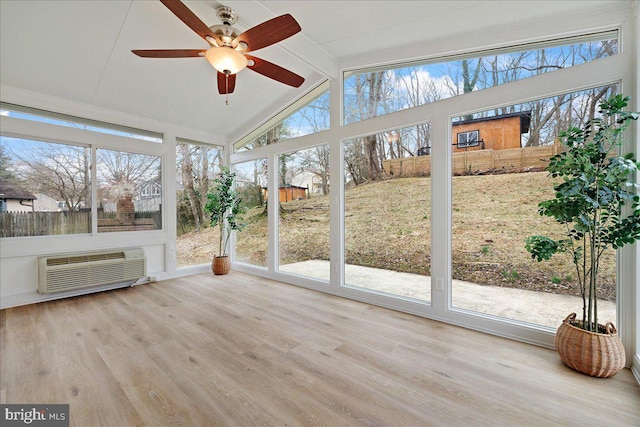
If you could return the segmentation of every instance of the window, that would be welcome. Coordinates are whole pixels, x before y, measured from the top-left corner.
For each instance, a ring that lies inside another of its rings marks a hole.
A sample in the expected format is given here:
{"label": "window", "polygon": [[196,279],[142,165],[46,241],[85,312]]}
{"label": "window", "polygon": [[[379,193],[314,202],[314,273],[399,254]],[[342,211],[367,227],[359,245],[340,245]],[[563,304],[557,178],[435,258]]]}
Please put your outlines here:
{"label": "window", "polygon": [[234,145],[234,150],[238,152],[276,143],[281,140],[297,137],[322,131],[329,128],[329,94],[327,81],[311,91],[273,117]]}
{"label": "window", "polygon": [[94,132],[103,133],[131,138],[158,143],[162,143],[162,135],[157,133],[123,126],[115,125],[90,119],[81,118],[59,113],[11,104],[5,103],[0,103],[0,115],[26,120],[52,124],[60,126],[89,130]]}
{"label": "window", "polygon": [[[106,149],[100,146],[115,144],[131,146],[137,150],[159,152],[161,147],[148,145],[145,141],[162,142],[161,134],[30,108],[2,103],[0,114],[9,117],[8,121],[27,120],[46,124],[38,127],[36,133],[44,134],[50,125],[78,129],[68,131],[71,143],[46,141],[46,137],[31,138],[0,135],[0,151],[3,193],[11,195],[4,198],[8,213],[2,219],[3,226],[2,237],[20,237],[59,234],[87,234],[95,231],[104,232],[157,230],[162,228],[162,164],[160,155],[156,155]],[[96,147],[91,143],[95,132],[109,135],[95,139]],[[98,220],[96,225],[93,221],[95,210]],[[92,194],[97,194],[97,200],[92,200]]]}
{"label": "window", "polygon": [[344,123],[351,123],[460,95],[592,61],[617,54],[618,50],[617,31],[609,31],[582,36],[508,47],[483,52],[399,65],[392,65],[364,70],[347,71],[344,76]]}
{"label": "window", "polygon": [[242,201],[242,206],[247,210],[243,217],[243,222],[247,225],[240,233],[236,233],[235,260],[241,262],[261,267],[267,267],[268,249],[268,210],[266,189],[268,176],[267,159],[262,158],[257,160],[234,164],[234,170],[236,174],[236,190]]}
{"label": "window", "polygon": [[98,232],[110,232],[156,230],[162,228],[162,203],[161,158],[158,156],[103,149],[96,149],[97,160],[98,198]]}
{"label": "window", "polygon": [[161,195],[161,187],[159,184],[155,183],[146,183],[142,185],[140,192],[141,198],[146,198],[150,197],[159,196]]}
{"label": "window", "polygon": [[431,271],[430,258],[431,163],[429,155],[415,156],[420,147],[430,147],[430,125],[426,123],[346,141],[344,145],[345,182],[344,209],[345,236],[344,245],[344,285],[369,291],[422,302],[431,301],[430,275]]}
{"label": "window", "polygon": [[91,233],[91,151],[89,147],[10,137],[2,135],[0,139],[0,154],[2,175],[1,190],[4,208],[0,220],[2,231],[1,237],[21,237],[47,235]]}
{"label": "window", "polygon": [[310,277],[328,282],[330,277],[329,211],[330,203],[329,158],[329,145],[324,145],[279,155],[278,162],[279,185],[277,198],[279,205],[279,224],[278,228],[279,240],[279,271]]}
{"label": "window", "polygon": [[[538,203],[553,198],[553,178],[544,170],[548,159],[559,151],[559,144],[554,144],[560,131],[572,125],[578,126],[592,116],[599,101],[607,98],[617,91],[615,84],[506,107],[516,111],[532,111],[525,147],[517,149],[520,145],[520,121],[511,121],[512,117],[496,120],[490,112],[484,111],[473,114],[475,126],[482,122],[481,117],[488,117],[496,135],[512,135],[513,142],[488,141],[494,148],[491,153],[481,151],[458,153],[452,148],[452,256],[452,306],[459,310],[477,312],[555,329],[561,319],[581,305],[572,263],[561,256],[550,261],[540,263],[532,260],[524,245],[525,238],[531,235],[563,236],[563,228],[551,218],[538,215]],[[601,264],[603,301],[599,302],[598,308],[603,320],[616,322],[616,252],[609,249],[603,256]],[[452,132],[459,122],[468,121],[468,117],[460,117],[452,123]]]}
{"label": "window", "polygon": [[478,138],[479,130],[473,130],[475,131],[461,132],[457,134],[457,144],[458,148],[463,148],[477,146],[481,144]]}
{"label": "window", "polygon": [[176,148],[176,181],[177,249],[177,267],[183,267],[206,263],[210,263],[216,251],[219,232],[217,227],[210,227],[209,216],[204,208],[207,202],[207,195],[214,184],[214,180],[221,170],[223,158],[223,151],[222,147],[203,144],[179,138]]}

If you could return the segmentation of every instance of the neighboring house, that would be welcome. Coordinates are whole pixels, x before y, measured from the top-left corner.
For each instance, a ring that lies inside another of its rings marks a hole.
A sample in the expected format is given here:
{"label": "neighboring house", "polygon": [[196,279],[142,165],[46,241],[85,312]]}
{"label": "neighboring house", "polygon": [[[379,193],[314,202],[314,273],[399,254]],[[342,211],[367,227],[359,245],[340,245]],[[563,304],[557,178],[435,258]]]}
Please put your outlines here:
{"label": "neighboring house", "polygon": [[3,212],[7,211],[16,212],[33,212],[34,208],[34,201],[37,197],[29,192],[21,188],[18,184],[6,182],[0,182],[0,211]]}
{"label": "neighboring house", "polygon": [[133,197],[135,209],[137,211],[159,211],[162,201],[162,187],[160,183],[156,181],[150,181],[145,183],[144,183],[137,188],[137,194]]}
{"label": "neighboring house", "polygon": [[39,212],[57,212],[63,210],[60,205],[60,202],[44,194],[38,193],[34,202],[34,211]]}
{"label": "neighboring house", "polygon": [[133,202],[136,212],[147,211],[159,211],[162,203],[162,186],[158,181],[152,180],[136,186],[132,184],[123,190],[112,192],[107,189],[99,189],[98,196],[99,203],[98,208],[105,212],[116,212],[118,200],[124,196],[130,197]]}
{"label": "neighboring house", "polygon": [[146,199],[157,198],[161,196],[162,192],[162,188],[160,184],[156,182],[148,182],[139,187],[139,198],[142,200]]}
{"label": "neighboring house", "polygon": [[521,135],[529,132],[531,117],[531,111],[525,111],[523,112],[513,113],[490,117],[459,121],[452,124],[452,138],[453,152],[470,151],[488,149],[499,150],[515,148],[522,148],[522,142]]}
{"label": "neighboring house", "polygon": [[322,180],[320,176],[314,173],[307,171],[303,171],[291,179],[291,185],[293,186],[302,188],[306,190],[308,196],[312,194],[319,195],[323,194],[328,193],[329,187],[329,182],[326,183],[326,187],[323,192],[323,185]]}

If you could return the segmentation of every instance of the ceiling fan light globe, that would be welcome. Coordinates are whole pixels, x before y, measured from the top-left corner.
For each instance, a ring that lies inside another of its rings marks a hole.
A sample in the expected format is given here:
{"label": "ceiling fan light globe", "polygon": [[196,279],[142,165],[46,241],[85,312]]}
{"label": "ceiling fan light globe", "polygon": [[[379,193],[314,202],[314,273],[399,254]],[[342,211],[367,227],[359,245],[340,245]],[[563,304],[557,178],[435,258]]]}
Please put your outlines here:
{"label": "ceiling fan light globe", "polygon": [[217,48],[212,48],[206,51],[205,56],[208,62],[218,71],[225,74],[235,74],[245,68],[248,62],[246,57],[241,53],[229,47],[224,46]]}

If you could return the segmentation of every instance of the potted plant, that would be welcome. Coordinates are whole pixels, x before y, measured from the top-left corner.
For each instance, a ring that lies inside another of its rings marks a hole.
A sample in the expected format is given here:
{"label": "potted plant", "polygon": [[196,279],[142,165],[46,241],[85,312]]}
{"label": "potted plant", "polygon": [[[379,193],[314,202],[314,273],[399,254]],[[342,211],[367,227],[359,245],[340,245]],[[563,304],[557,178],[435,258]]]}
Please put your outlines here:
{"label": "potted plant", "polygon": [[621,95],[615,95],[600,104],[600,117],[590,120],[581,128],[572,127],[559,135],[566,150],[550,159],[547,169],[551,177],[562,179],[554,186],[555,198],[539,203],[539,215],[553,217],[557,222],[566,226],[564,237],[558,240],[543,236],[531,236],[526,241],[526,248],[537,261],[548,260],[553,255],[560,252],[568,253],[574,265],[583,302],[581,320],[573,312],[562,322],[556,334],[555,345],[563,362],[570,367],[585,374],[598,377],[611,377],[625,366],[625,351],[613,323],[599,324],[597,299],[600,259],[606,248],[616,249],[640,239],[640,197],[634,192],[638,186],[632,180],[640,165],[631,154],[620,156],[617,149],[622,145],[624,133],[631,120],[638,120],[638,112],[623,111],[630,99]]}
{"label": "potted plant", "polygon": [[219,176],[214,180],[215,185],[214,189],[207,194],[207,202],[204,209],[210,214],[210,222],[213,227],[217,226],[219,230],[219,245],[218,255],[215,255],[212,261],[212,270],[214,274],[219,275],[228,273],[230,269],[230,264],[229,257],[227,253],[228,242],[232,231],[241,231],[244,226],[242,222],[242,215],[245,211],[241,204],[241,200],[238,196],[234,188],[234,182],[236,174],[231,172],[227,167],[223,167]]}

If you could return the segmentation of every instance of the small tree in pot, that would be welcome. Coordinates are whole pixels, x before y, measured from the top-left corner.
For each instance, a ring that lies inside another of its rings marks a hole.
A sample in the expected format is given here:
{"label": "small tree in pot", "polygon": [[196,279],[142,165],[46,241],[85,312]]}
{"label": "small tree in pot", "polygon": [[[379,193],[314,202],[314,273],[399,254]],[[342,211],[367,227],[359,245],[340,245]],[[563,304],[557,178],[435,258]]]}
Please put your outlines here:
{"label": "small tree in pot", "polygon": [[[597,292],[600,257],[607,248],[617,249],[640,239],[640,199],[634,190],[639,186],[632,181],[636,171],[640,170],[640,165],[631,154],[620,156],[616,151],[622,144],[623,135],[631,120],[638,120],[638,113],[624,111],[629,99],[618,94],[599,104],[601,117],[590,120],[581,128],[571,128],[560,135],[565,151],[551,158],[547,169],[551,177],[563,179],[554,188],[556,198],[539,203],[539,215],[553,217],[557,222],[567,226],[564,238],[557,240],[543,236],[530,236],[526,242],[526,248],[537,261],[547,260],[560,251],[568,253],[573,261],[583,302],[582,319],[577,321],[575,312],[568,316],[557,331],[556,346],[563,362],[574,369],[593,376],[606,377],[615,375],[625,364],[624,349],[612,323],[598,325]],[[577,330],[589,332],[591,338],[577,337]],[[591,341],[590,348],[583,348]],[[630,208],[625,216],[625,207]],[[596,366],[598,361],[602,361],[601,366]]]}
{"label": "small tree in pot", "polygon": [[225,274],[229,272],[230,264],[227,249],[230,237],[232,231],[241,231],[244,227],[242,220],[242,214],[246,211],[241,205],[241,198],[239,198],[234,188],[234,182],[236,174],[231,172],[227,167],[223,167],[219,176],[214,180],[215,184],[215,188],[206,195],[208,200],[205,206],[205,210],[210,214],[210,221],[211,225],[219,228],[219,248],[218,255],[214,256],[212,263],[212,271],[216,274]]}

